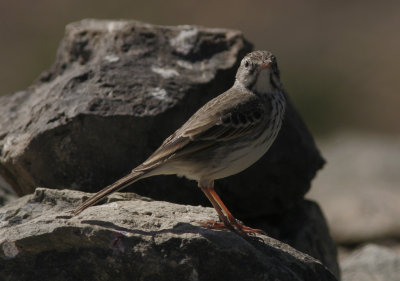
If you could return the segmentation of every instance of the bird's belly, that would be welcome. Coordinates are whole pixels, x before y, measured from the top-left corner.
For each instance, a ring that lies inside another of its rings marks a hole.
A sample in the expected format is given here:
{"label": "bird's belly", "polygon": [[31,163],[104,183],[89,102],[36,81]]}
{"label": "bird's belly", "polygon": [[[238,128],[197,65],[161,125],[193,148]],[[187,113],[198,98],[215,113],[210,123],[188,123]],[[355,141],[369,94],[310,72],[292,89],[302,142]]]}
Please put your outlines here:
{"label": "bird's belly", "polygon": [[271,141],[267,140],[263,143],[255,144],[252,146],[239,149],[231,151],[226,157],[225,159],[220,162],[225,163],[215,167],[209,171],[209,173],[213,179],[218,179],[227,177],[238,173],[248,168],[262,157],[267,151],[272,143]]}
{"label": "bird's belly", "polygon": [[210,182],[214,180],[224,178],[238,173],[246,169],[262,157],[270,147],[274,140],[276,135],[270,131],[268,129],[258,141],[251,141],[245,145],[238,146],[236,142],[234,142],[230,145],[218,147],[208,153],[210,155],[208,159],[203,157],[195,158],[190,160],[186,159],[179,161],[172,161],[163,167],[164,174],[176,174],[179,176],[185,176],[186,178],[200,182]]}

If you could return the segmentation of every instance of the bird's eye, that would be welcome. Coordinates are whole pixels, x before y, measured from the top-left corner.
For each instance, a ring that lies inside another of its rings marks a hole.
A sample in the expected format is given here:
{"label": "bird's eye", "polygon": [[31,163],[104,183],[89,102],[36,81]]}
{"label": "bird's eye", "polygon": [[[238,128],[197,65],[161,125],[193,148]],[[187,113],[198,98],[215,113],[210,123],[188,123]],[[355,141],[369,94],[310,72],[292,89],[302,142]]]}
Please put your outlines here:
{"label": "bird's eye", "polygon": [[248,62],[250,61],[245,61],[244,67],[245,66],[247,68],[248,68],[250,63]]}

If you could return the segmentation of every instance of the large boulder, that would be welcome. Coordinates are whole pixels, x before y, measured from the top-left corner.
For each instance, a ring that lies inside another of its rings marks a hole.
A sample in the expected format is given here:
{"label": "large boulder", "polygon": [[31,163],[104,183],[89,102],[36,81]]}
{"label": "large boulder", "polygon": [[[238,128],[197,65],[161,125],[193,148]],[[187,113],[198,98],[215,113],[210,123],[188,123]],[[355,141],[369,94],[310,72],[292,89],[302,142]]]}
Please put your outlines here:
{"label": "large boulder", "polygon": [[210,208],[192,206],[156,201],[129,193],[118,193],[109,197],[110,204],[93,207],[86,210],[78,216],[72,218],[67,212],[89,195],[76,191],[38,188],[34,194],[28,195],[13,202],[0,209],[0,279],[8,281],[39,280],[115,280],[277,280],[286,281],[299,280],[336,280],[330,271],[318,261],[281,242],[263,235],[252,237],[244,237],[230,231],[218,231],[202,228],[196,222],[208,219],[217,219],[216,213]]}
{"label": "large boulder", "polygon": [[[239,60],[253,48],[239,31],[188,26],[165,27],[130,21],[85,20],[67,25],[65,36],[57,53],[56,63],[28,89],[0,99],[0,173],[19,195],[31,193],[36,186],[49,186],[60,189],[67,188],[96,191],[124,175],[143,161],[200,106],[232,85]],[[277,140],[265,157],[243,173],[217,182],[216,189],[235,215],[243,220],[284,212],[298,204],[310,187],[310,181],[324,162],[319,153],[310,134],[297,113],[289,102],[284,124]],[[209,204],[194,182],[172,176],[148,178],[138,183],[130,190],[156,199],[188,204]]]}

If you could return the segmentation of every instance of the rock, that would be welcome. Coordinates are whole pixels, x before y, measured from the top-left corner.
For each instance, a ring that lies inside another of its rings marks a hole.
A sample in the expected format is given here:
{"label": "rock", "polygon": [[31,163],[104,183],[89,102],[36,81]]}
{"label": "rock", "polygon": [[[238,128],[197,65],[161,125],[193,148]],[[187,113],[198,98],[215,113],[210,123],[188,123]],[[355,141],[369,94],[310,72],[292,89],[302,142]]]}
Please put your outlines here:
{"label": "rock", "polygon": [[3,179],[0,175],[0,207],[11,201],[16,199],[17,197],[16,195],[9,186]]}
{"label": "rock", "polygon": [[38,188],[34,194],[23,197],[0,209],[0,279],[9,281],[40,280],[70,280],[214,280],[336,280],[334,276],[318,261],[272,238],[260,235],[245,238],[230,231],[215,231],[200,227],[195,222],[207,219],[217,219],[214,209],[197,206],[186,206],[152,200],[128,193],[116,193],[109,198],[112,203],[89,208],[78,216],[71,218],[68,213],[83,195],[80,191],[56,190]]}
{"label": "rock", "polygon": [[327,168],[320,172],[314,183],[314,187],[307,196],[319,202],[323,208],[330,226],[334,240],[339,244],[352,246],[375,241],[400,239],[400,187],[400,150],[399,139],[372,135],[340,134],[327,141],[321,142],[321,147],[328,160]]}
{"label": "rock", "polygon": [[[20,195],[31,193],[37,185],[45,185],[57,188],[81,188],[94,191],[126,173],[142,161],[195,110],[218,93],[230,87],[240,58],[252,49],[239,31],[219,29],[210,29],[191,26],[165,27],[146,24],[134,21],[85,20],[67,25],[65,36],[59,48],[55,64],[25,91],[1,98],[0,107],[0,163],[0,172]],[[163,179],[162,184],[172,185],[172,180],[167,184]]]}
{"label": "rock", "polygon": [[330,269],[331,272],[340,280],[340,271],[338,263],[338,253],[334,242],[330,234],[329,229],[323,214],[317,203],[307,200],[303,200],[288,212],[284,213],[279,216],[265,217],[250,221],[250,224],[257,228],[263,229],[270,236],[283,242],[288,244],[294,248],[319,260]]}
{"label": "rock", "polygon": [[377,245],[369,244],[356,251],[344,260],[342,264],[342,281],[357,281],[361,280],[366,281],[375,281],[379,280],[390,281],[400,281],[400,256],[391,249]]}
{"label": "rock", "polygon": [[[58,51],[56,62],[49,71],[45,72],[36,83],[24,91],[0,99],[0,172],[19,195],[29,194],[37,186],[49,186],[60,189],[67,188],[96,191],[118,179],[144,160],[200,106],[218,94],[231,87],[239,61],[251,49],[251,45],[239,31],[188,26],[165,27],[129,21],[84,20],[67,26],[65,36]],[[296,205],[307,191],[316,172],[324,163],[310,134],[293,107],[289,104],[285,121],[278,139],[266,156],[251,168],[240,174],[217,182],[216,188],[237,217],[246,219],[279,213]],[[148,178],[135,184],[130,190],[155,199],[194,205],[208,205],[207,199],[196,187],[196,183],[170,176]]]}

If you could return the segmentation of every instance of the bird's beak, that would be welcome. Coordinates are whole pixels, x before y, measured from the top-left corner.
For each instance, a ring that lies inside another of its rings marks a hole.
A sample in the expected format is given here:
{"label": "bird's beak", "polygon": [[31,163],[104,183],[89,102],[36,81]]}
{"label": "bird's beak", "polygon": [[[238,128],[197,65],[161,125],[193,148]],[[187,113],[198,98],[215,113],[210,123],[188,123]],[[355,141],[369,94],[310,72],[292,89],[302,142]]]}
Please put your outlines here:
{"label": "bird's beak", "polygon": [[271,65],[272,61],[268,59],[269,60],[267,60],[259,66],[260,70],[266,69],[267,68]]}

